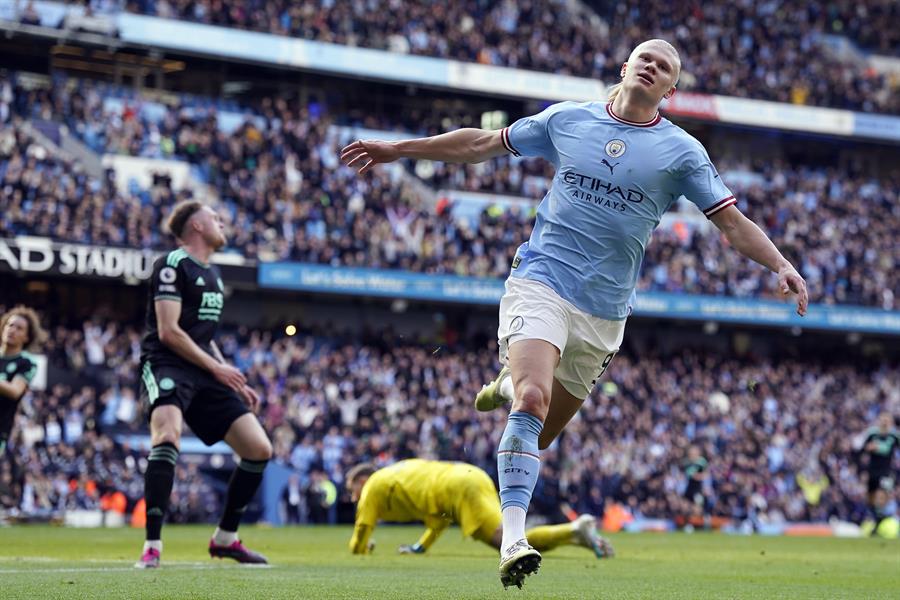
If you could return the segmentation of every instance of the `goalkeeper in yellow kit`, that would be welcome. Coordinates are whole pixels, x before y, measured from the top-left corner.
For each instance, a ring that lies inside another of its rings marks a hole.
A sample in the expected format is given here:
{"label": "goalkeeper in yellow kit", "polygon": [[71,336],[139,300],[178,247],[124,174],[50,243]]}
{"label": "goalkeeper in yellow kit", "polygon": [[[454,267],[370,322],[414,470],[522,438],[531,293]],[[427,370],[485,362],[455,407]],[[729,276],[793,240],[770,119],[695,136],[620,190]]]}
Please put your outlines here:
{"label": "goalkeeper in yellow kit", "polygon": [[[401,553],[425,553],[449,525],[458,523],[465,537],[471,537],[499,550],[502,537],[501,512],[498,493],[492,480],[483,470],[467,463],[408,459],[381,469],[370,463],[359,464],[347,473],[346,483],[354,502],[358,503],[354,531],[349,546],[353,554],[367,554],[373,549],[370,537],[379,520],[395,522],[423,521],[427,529],[417,543],[399,547]],[[561,545],[577,545],[592,550],[598,558],[612,557],[614,553],[611,544],[597,533],[594,517],[583,515],[569,523],[536,527],[526,532],[527,541],[538,551],[546,551]]]}

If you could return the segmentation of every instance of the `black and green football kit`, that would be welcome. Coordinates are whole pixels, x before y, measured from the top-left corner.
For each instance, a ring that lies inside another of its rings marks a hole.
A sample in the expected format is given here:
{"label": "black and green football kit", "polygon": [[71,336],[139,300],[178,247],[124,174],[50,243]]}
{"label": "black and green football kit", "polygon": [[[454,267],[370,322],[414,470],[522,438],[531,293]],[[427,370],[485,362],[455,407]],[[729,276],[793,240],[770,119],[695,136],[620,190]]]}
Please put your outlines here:
{"label": "black and green football kit", "polygon": [[182,303],[178,324],[200,348],[212,355],[210,344],[217,330],[224,304],[224,287],[217,267],[199,262],[181,248],[155,260],[153,268],[145,334],[141,346],[141,397],[150,404],[150,412],[159,406],[174,405],[180,408],[189,427],[208,446],[223,439],[231,424],[238,418],[249,411],[237,393],[214,378],[212,374],[179,356],[161,342],[158,335],[155,302],[159,300],[169,300]]}
{"label": "black and green football kit", "polygon": [[[871,493],[878,489],[883,489],[889,492],[893,490],[895,483],[895,478],[892,466],[894,452],[900,447],[900,433],[895,428],[883,433],[877,428],[870,428],[867,433],[863,447],[865,452],[869,455],[868,474],[868,492]],[[875,449],[869,450],[869,444],[875,442]]]}
{"label": "black and green football kit", "polygon": [[[0,356],[0,381],[11,382],[21,376],[29,386],[37,371],[37,364],[33,356],[27,352],[23,351],[13,355]],[[4,452],[14,424],[15,416],[21,397],[13,399],[0,395],[0,455]]]}
{"label": "black and green football kit", "polygon": [[703,493],[703,484],[702,480],[693,479],[696,473],[707,471],[708,463],[705,458],[701,457],[695,460],[686,460],[683,465],[683,469],[687,479],[687,485],[683,496],[695,504],[700,505],[705,504],[705,497]]}

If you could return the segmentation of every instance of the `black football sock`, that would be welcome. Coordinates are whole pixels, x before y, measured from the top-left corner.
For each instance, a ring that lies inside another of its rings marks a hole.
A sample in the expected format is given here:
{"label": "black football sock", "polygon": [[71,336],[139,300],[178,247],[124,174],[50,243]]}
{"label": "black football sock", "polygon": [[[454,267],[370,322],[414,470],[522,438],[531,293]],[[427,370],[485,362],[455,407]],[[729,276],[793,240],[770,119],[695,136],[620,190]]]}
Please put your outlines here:
{"label": "black football sock", "polygon": [[229,532],[236,532],[242,516],[262,481],[264,471],[268,461],[257,461],[242,459],[234,471],[230,480],[226,498],[225,509],[219,524],[221,530]]}
{"label": "black football sock", "polygon": [[151,449],[145,474],[146,530],[146,539],[150,541],[159,540],[174,481],[174,473],[179,451],[173,443],[164,442]]}

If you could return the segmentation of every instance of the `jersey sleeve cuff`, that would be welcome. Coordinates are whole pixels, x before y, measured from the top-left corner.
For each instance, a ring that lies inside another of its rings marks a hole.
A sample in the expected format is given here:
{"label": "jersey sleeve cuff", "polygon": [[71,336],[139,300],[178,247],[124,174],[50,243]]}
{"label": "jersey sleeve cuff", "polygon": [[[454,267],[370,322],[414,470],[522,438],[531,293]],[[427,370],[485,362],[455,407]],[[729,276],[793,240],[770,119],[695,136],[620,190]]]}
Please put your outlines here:
{"label": "jersey sleeve cuff", "polygon": [[500,133],[501,137],[501,141],[505,149],[514,156],[521,157],[521,155],[512,145],[509,138],[509,127],[504,127]]}
{"label": "jersey sleeve cuff", "polygon": [[706,217],[709,218],[716,214],[727,207],[736,204],[736,198],[732,195],[720,200],[708,208],[703,211]]}
{"label": "jersey sleeve cuff", "polygon": [[170,300],[180,302],[182,301],[182,298],[179,296],[163,294],[153,296],[154,301],[159,300]]}

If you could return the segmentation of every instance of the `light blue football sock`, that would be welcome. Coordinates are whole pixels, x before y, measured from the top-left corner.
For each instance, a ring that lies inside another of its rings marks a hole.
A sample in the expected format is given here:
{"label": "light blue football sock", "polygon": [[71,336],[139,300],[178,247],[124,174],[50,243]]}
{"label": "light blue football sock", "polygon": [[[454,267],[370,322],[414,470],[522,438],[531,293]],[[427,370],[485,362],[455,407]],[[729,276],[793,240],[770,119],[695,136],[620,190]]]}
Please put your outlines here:
{"label": "light blue football sock", "polygon": [[527,512],[538,476],[540,467],[538,439],[544,425],[536,416],[523,412],[513,412],[509,415],[506,427],[498,448],[497,459],[500,490],[501,507],[516,506]]}

